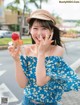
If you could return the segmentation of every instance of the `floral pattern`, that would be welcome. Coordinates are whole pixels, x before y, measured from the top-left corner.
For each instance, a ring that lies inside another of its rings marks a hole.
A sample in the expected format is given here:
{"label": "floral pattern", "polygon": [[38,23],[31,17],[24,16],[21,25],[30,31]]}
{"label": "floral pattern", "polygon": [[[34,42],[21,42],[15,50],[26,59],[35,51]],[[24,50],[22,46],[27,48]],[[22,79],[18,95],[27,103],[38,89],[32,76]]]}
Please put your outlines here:
{"label": "floral pattern", "polygon": [[45,58],[45,65],[46,71],[46,75],[51,77],[50,81],[43,86],[37,86],[36,81],[36,74],[35,76],[36,69],[37,59],[36,57],[28,56],[25,57],[21,55],[20,58],[21,63],[24,73],[29,80],[29,81],[25,88],[24,89],[24,93],[29,99],[34,100],[40,102],[49,103],[56,102],[60,101],[63,93],[72,90],[78,91],[79,88],[80,90],[80,80],[77,75],[63,59],[62,57],[56,56],[49,56]]}

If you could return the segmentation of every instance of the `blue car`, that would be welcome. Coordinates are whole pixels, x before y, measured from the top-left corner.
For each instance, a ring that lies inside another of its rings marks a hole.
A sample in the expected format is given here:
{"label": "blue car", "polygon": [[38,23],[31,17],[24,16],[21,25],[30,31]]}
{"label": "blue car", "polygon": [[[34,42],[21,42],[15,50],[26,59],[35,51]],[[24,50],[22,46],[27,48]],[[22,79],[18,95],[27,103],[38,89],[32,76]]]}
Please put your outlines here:
{"label": "blue car", "polygon": [[5,31],[1,30],[0,33],[0,38],[11,38],[12,32],[13,31]]}

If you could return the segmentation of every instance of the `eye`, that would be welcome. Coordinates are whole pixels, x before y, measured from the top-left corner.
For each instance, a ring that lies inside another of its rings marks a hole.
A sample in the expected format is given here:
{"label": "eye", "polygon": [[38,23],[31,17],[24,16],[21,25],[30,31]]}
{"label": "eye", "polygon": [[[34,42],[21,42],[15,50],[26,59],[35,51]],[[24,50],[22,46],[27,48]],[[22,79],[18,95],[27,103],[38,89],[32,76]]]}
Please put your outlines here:
{"label": "eye", "polygon": [[44,30],[47,30],[47,28],[45,27],[41,28]]}
{"label": "eye", "polygon": [[39,28],[33,28],[33,29],[37,30]]}

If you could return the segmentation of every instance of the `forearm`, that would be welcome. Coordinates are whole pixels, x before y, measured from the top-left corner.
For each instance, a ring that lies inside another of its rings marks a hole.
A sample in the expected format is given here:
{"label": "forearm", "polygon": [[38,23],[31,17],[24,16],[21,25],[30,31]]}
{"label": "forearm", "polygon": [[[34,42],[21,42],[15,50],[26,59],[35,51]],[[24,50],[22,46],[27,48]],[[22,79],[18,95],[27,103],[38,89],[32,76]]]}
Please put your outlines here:
{"label": "forearm", "polygon": [[39,54],[41,55],[38,55],[37,63],[36,72],[36,80],[37,84],[42,86],[47,83],[50,79],[47,75],[46,77],[46,73],[45,62],[45,55],[43,54]]}
{"label": "forearm", "polygon": [[25,75],[22,69],[21,65],[20,60],[16,61],[15,62],[15,66],[16,70],[15,77],[16,75],[16,80],[21,88],[25,88],[26,84],[27,84],[28,80]]}

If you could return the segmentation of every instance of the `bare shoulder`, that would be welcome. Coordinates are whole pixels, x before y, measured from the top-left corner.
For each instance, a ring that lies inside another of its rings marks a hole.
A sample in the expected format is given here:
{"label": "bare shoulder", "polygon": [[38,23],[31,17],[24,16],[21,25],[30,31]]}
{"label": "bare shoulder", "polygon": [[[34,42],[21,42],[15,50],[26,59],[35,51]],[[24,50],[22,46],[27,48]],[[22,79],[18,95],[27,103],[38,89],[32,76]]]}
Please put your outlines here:
{"label": "bare shoulder", "polygon": [[57,45],[56,47],[55,45],[54,51],[56,56],[63,56],[64,52],[64,48],[61,46]]}
{"label": "bare shoulder", "polygon": [[63,53],[64,52],[64,48],[61,46],[58,45],[56,46],[57,50],[58,50]]}
{"label": "bare shoulder", "polygon": [[58,46],[57,44],[56,49],[58,56],[63,56],[64,52],[64,48],[62,46]]}
{"label": "bare shoulder", "polygon": [[34,46],[35,45],[26,45],[24,46],[25,54],[28,55],[29,55],[29,54],[31,50]]}

